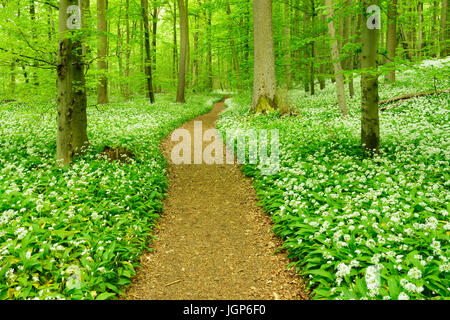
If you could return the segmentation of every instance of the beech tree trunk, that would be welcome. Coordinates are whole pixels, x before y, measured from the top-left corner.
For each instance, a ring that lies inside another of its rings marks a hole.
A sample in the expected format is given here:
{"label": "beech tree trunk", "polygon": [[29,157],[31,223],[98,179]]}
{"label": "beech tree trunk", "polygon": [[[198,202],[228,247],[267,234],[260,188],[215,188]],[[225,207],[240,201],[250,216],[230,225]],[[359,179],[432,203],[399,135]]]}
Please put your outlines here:
{"label": "beech tree trunk", "polygon": [[194,23],[193,44],[193,52],[194,50],[193,60],[192,65],[193,63],[192,70],[192,80],[191,85],[193,89],[194,91],[196,87],[198,82],[199,69],[198,52],[197,54],[198,49],[199,33],[199,29],[198,20],[197,16],[194,16]]}
{"label": "beech tree trunk", "polygon": [[[326,70],[326,66],[323,61],[319,61],[319,71],[318,79],[320,87],[321,90],[325,89],[326,85],[325,76]],[[323,55],[324,50],[326,50],[323,44],[324,41],[320,41],[318,45],[319,58],[322,58],[322,53]],[[322,13],[320,16],[320,21],[321,25],[325,25],[325,17]],[[322,32],[322,35],[324,35],[324,32]]]}
{"label": "beech tree trunk", "polygon": [[[315,40],[312,40],[310,45],[311,47],[311,51],[310,72],[310,85],[311,95],[315,95],[315,63],[316,57]],[[311,38],[314,39],[315,37],[315,4],[314,0],[311,0]]]}
{"label": "beech tree trunk", "polygon": [[417,50],[418,58],[421,59],[422,59],[423,41],[423,2],[419,0],[418,3],[417,7],[418,19],[418,31]]}
{"label": "beech tree trunk", "polygon": [[259,113],[277,109],[278,105],[276,91],[275,64],[273,37],[272,12],[272,0],[253,0],[253,7],[254,31],[254,77],[253,86],[252,109],[254,112]]}
{"label": "beech tree trunk", "polygon": [[108,91],[107,68],[107,61],[106,57],[107,53],[107,33],[106,10],[106,0],[97,0],[97,28],[99,33],[98,40],[98,67],[99,71],[98,86],[98,103],[99,105],[108,103]]}
{"label": "beech tree trunk", "polygon": [[[303,71],[303,83],[305,92],[309,92],[310,88],[309,89],[310,81],[310,66],[308,66],[308,61],[310,57],[310,53],[308,49],[308,44],[305,44],[302,51],[302,57],[304,61],[302,61]],[[310,17],[307,11],[307,9],[303,14],[303,24],[302,37],[306,37],[307,38],[309,37],[308,30],[308,22]]]}
{"label": "beech tree trunk", "polygon": [[84,63],[82,59],[82,45],[80,41],[73,42],[73,36],[76,31],[75,29],[69,29],[67,21],[72,14],[67,12],[68,7],[72,5],[78,5],[78,0],[61,0],[59,7],[59,28],[57,74],[57,87],[58,91],[57,102],[57,160],[64,165],[70,164],[75,156],[81,152],[83,147],[88,144],[87,129],[87,120],[86,109],[87,103],[85,85]]}
{"label": "beech tree trunk", "polygon": [[149,99],[152,105],[155,101],[153,86],[152,71],[151,50],[150,43],[149,20],[148,18],[149,14],[148,4],[148,0],[141,0],[142,12],[143,17],[144,39],[145,52],[144,63],[144,68],[146,79],[146,95]]}
{"label": "beech tree trunk", "polygon": [[442,0],[441,11],[441,17],[440,38],[440,54],[441,58],[446,57],[448,53],[448,43],[447,43],[449,31],[448,24],[448,16],[449,12],[448,7],[448,0]]}
{"label": "beech tree trunk", "polygon": [[397,37],[396,30],[397,32],[397,0],[392,0],[392,2],[388,5],[387,18],[388,16],[386,42],[387,40],[387,53],[388,63],[390,63],[392,69],[387,73],[386,79],[391,82],[395,82],[395,66],[394,62],[396,57]]}
{"label": "beech tree trunk", "polygon": [[[235,43],[233,36],[233,26],[231,18],[230,18],[230,22],[228,26],[230,34],[230,46],[232,51],[233,61],[233,65],[236,77],[236,87],[240,92],[241,85],[240,72],[239,63],[239,59]],[[229,2],[227,2],[227,15],[230,17],[231,15],[231,8]]]}
{"label": "beech tree trunk", "polygon": [[172,64],[173,80],[175,84],[177,76],[178,71],[177,67],[178,57],[178,51],[177,46],[178,48],[177,41],[177,0],[174,0],[173,15],[173,43],[172,60],[173,66]]}
{"label": "beech tree trunk", "polygon": [[126,11],[125,15],[126,25],[126,39],[125,58],[126,62],[125,63],[125,90],[124,94],[126,98],[130,98],[130,58],[131,54],[130,39],[130,32],[129,11],[129,0],[126,0]]}
{"label": "beech tree trunk", "polygon": [[284,17],[285,21],[284,32],[284,42],[285,42],[284,46],[285,52],[284,56],[285,72],[285,83],[286,89],[290,89],[291,87],[291,52],[290,43],[291,39],[290,26],[290,1],[288,0],[287,1],[284,5]]}
{"label": "beech tree trunk", "polygon": [[[364,20],[361,32],[362,36],[361,69],[362,67],[361,85],[361,100],[362,104],[361,141],[363,150],[373,154],[379,151],[380,144],[379,121],[379,106],[377,60],[379,41],[379,29],[369,29]],[[377,5],[379,1],[367,0],[363,0],[363,8],[365,12],[369,6],[373,4]],[[367,20],[368,15],[365,15]]]}
{"label": "beech tree trunk", "polygon": [[179,13],[180,19],[180,56],[179,63],[178,80],[178,84],[176,102],[181,103],[185,103],[185,93],[186,79],[187,61],[188,39],[188,18],[187,11],[185,5],[184,0],[178,0]]}
{"label": "beech tree trunk", "polygon": [[157,32],[158,22],[159,8],[156,4],[153,9],[152,18],[152,49],[151,53],[153,69],[153,74],[156,74],[157,62],[157,56],[156,52],[157,48]]}
{"label": "beech tree trunk", "polygon": [[336,82],[336,87],[338,103],[340,111],[342,116],[346,116],[348,113],[348,111],[345,94],[344,79],[339,53],[339,46],[338,42],[336,38],[336,32],[334,20],[334,7],[333,0],[325,0],[326,5],[328,8],[328,13],[327,17],[329,22],[328,23],[328,30],[331,40],[331,52],[333,63],[334,71]]}
{"label": "beech tree trunk", "polygon": [[207,56],[206,60],[207,68],[206,89],[207,88],[211,90],[213,89],[213,73],[212,69],[213,65],[212,60],[212,48],[211,44],[212,40],[212,16],[211,9],[207,7],[207,13],[206,11],[207,19]]}
{"label": "beech tree trunk", "polygon": [[[38,42],[37,38],[37,34],[35,26],[36,10],[35,3],[34,5],[34,0],[30,0],[30,7],[29,9],[32,26],[31,35],[32,39],[30,39],[32,43]],[[33,85],[37,87],[39,84],[38,77],[36,71],[39,65],[38,65],[37,61],[34,61],[33,64],[32,75],[33,81]]]}

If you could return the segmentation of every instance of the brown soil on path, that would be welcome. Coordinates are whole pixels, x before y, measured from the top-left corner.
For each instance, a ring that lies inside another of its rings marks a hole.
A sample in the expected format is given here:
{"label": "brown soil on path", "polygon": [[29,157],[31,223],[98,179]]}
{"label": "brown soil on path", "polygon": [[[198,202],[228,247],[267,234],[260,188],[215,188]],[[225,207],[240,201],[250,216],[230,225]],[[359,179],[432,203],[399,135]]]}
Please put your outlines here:
{"label": "brown soil on path", "polygon": [[[256,205],[257,199],[251,180],[245,177],[237,164],[233,165],[175,165],[170,161],[172,147],[179,142],[171,142],[170,136],[163,144],[164,153],[169,162],[168,170],[170,186],[164,208],[164,214],[155,232],[158,239],[152,243],[153,252],[145,254],[141,260],[141,266],[126,295],[127,299],[207,300],[212,299],[222,300],[271,299],[308,299],[302,280],[291,270],[285,270],[289,262],[284,253],[273,254],[281,243],[271,230],[271,218]],[[203,131],[213,128],[220,112],[225,108],[222,102],[215,104],[211,112],[192,120],[181,127],[190,131],[192,138],[194,130],[194,121],[202,121]]]}

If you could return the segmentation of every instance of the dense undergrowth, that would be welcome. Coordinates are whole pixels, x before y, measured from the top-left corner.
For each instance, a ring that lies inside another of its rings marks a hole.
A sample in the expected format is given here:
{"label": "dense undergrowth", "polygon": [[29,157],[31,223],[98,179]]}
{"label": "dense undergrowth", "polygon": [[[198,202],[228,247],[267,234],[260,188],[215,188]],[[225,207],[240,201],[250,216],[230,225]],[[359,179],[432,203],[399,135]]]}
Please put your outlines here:
{"label": "dense undergrowth", "polygon": [[[290,117],[276,113],[254,116],[249,111],[251,94],[244,94],[227,101],[228,109],[222,114],[218,127],[223,133],[228,129],[280,129],[280,171],[276,175],[263,176],[258,165],[243,165],[243,172],[252,177],[262,205],[273,216],[275,232],[285,239],[284,246],[300,272],[307,278],[313,299],[448,299],[450,295],[449,257],[450,247],[449,199],[450,121],[449,94],[434,95],[400,102],[381,114],[381,132],[382,154],[372,159],[363,156],[360,146],[360,112],[359,83],[355,82],[356,98],[349,99],[350,117],[343,119],[332,102],[336,101],[334,88],[331,84],[313,97],[300,90],[290,91],[290,99],[298,115]],[[380,86],[380,98],[384,99],[407,93],[449,88],[448,79],[439,79],[435,74],[448,74],[449,64],[448,60],[437,62],[427,62],[413,69],[400,73],[397,84],[384,84]]]}
{"label": "dense undergrowth", "polygon": [[[214,97],[192,96],[186,105],[171,103],[173,97],[159,96],[156,104],[151,106],[144,100],[118,103],[88,109],[88,132],[91,145],[86,154],[68,168],[62,168],[55,165],[56,141],[55,106],[47,105],[28,106],[18,103],[0,105],[0,299],[107,299],[117,297],[133,275],[140,255],[150,242],[149,233],[161,211],[165,191],[168,183],[165,173],[166,162],[159,149],[161,139],[184,122],[211,109]],[[126,163],[106,160],[101,154],[105,146],[120,146],[132,151],[135,156]]]}

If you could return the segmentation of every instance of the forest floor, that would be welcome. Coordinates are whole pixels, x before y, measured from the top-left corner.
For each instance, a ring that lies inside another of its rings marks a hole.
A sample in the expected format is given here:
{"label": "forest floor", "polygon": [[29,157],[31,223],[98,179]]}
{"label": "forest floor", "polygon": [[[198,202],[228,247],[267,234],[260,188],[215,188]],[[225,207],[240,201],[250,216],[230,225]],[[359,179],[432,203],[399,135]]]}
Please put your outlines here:
{"label": "forest floor", "polygon": [[[301,299],[310,299],[305,291],[303,281],[294,271],[285,269],[289,262],[285,253],[273,254],[281,244],[281,240],[273,234],[271,218],[257,205],[256,193],[252,186],[252,181],[243,175],[238,165],[206,165],[176,165],[171,160],[171,151],[176,142],[172,142],[169,136],[162,145],[164,154],[169,163],[168,172],[170,183],[167,200],[164,205],[164,214],[159,224],[155,229],[156,240],[152,243],[152,250],[142,255],[140,268],[126,295],[126,299],[166,299],[170,300],[185,299],[278,299],[282,300]],[[213,110],[188,122],[181,127],[194,135],[194,121],[202,121],[203,132],[214,127],[220,113],[224,108],[224,102],[215,103]]]}

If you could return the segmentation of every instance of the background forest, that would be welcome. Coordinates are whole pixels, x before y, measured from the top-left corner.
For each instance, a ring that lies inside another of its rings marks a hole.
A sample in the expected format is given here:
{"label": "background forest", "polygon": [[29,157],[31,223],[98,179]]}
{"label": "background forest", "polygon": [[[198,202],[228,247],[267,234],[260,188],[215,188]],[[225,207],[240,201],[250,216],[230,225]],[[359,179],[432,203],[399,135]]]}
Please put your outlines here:
{"label": "background forest", "polygon": [[[248,90],[252,88],[253,52],[253,40],[252,1],[210,1],[205,0],[185,3],[188,14],[189,41],[187,49],[186,86],[189,92],[209,92],[213,90]],[[81,36],[86,47],[85,57],[88,67],[86,71],[88,97],[96,96],[99,75],[106,74],[108,98],[125,99],[138,94],[145,94],[145,31],[141,2],[136,0],[105,0],[98,3],[89,1],[82,1],[84,17]],[[58,2],[53,0],[45,1],[9,0],[2,2],[1,56],[2,94],[4,100],[23,98],[40,98],[49,102],[55,94],[54,75],[57,57]],[[301,85],[312,94],[325,86],[325,79],[333,78],[329,33],[327,27],[328,19],[323,1],[275,1],[273,3],[273,28],[276,71],[279,84],[291,87]],[[394,1],[382,1],[380,44],[381,62],[387,70],[392,67],[394,61],[403,64],[413,63],[429,57],[446,57],[448,53],[448,1]],[[177,1],[149,1],[148,6],[148,30],[150,39],[153,91],[157,93],[174,93],[177,87],[180,34],[179,15]],[[335,1],[333,18],[341,63],[350,88],[357,73],[361,38],[360,28],[363,21],[358,12],[360,1]],[[388,27],[394,24],[398,26],[393,31]],[[396,47],[395,53],[387,48]]]}

